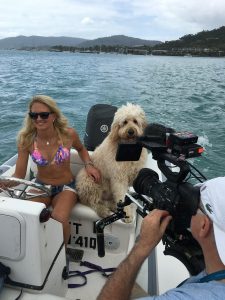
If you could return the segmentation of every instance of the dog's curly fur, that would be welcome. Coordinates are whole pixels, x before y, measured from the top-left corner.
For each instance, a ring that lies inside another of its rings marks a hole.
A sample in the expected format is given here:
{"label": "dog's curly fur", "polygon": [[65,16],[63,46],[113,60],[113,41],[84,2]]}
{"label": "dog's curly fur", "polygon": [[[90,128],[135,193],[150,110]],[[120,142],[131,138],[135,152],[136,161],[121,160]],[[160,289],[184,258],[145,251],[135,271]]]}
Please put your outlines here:
{"label": "dog's curly fur", "polygon": [[[94,164],[101,172],[101,184],[96,184],[87,174],[86,169],[81,169],[76,178],[76,188],[78,193],[79,201],[84,204],[94,209],[100,217],[105,217],[109,215],[111,211],[115,211],[117,202],[120,200],[124,200],[125,193],[127,192],[129,186],[131,186],[140,169],[144,167],[147,157],[147,150],[143,148],[140,159],[137,161],[116,161],[115,159],[118,145],[121,141],[134,141],[137,137],[142,135],[143,131],[147,124],[145,114],[142,108],[138,105],[129,103],[120,107],[115,114],[110,133],[98,147],[94,151],[91,156],[91,158]],[[131,210],[127,205],[125,208],[126,215],[125,222],[132,222],[132,215]]]}

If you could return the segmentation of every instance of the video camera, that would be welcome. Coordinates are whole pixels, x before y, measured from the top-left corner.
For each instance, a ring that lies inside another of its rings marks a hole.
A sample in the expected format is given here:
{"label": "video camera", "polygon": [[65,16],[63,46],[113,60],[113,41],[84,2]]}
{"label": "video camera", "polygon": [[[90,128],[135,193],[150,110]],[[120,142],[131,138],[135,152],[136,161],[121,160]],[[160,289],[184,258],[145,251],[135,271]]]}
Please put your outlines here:
{"label": "video camera", "polygon": [[[134,190],[139,194],[151,197],[152,202],[148,210],[150,211],[155,208],[166,210],[173,216],[173,232],[181,233],[189,227],[191,218],[196,213],[199,202],[199,188],[186,181],[188,175],[195,175],[191,169],[192,165],[185,159],[196,157],[201,155],[204,149],[197,143],[198,137],[192,133],[188,132],[175,132],[173,128],[168,128],[160,124],[153,123],[148,125],[144,131],[144,135],[131,145],[123,143],[119,145],[116,157],[116,161],[130,160],[128,161],[139,160],[143,146],[152,152],[152,156],[157,162],[158,167],[161,171],[165,178],[165,182],[161,182],[158,175],[154,170],[145,168],[140,171],[133,184]],[[201,182],[204,176],[198,172],[198,176],[194,176]]]}
{"label": "video camera", "polygon": [[[133,202],[137,204],[137,211],[143,218],[152,210],[156,208],[168,211],[173,217],[171,222],[167,228],[162,240],[165,245],[164,255],[171,255],[179,259],[187,268],[192,275],[196,274],[203,269],[204,265],[203,257],[201,249],[188,230],[192,216],[196,214],[200,198],[200,188],[187,181],[194,178],[201,182],[207,179],[186,159],[200,156],[204,150],[197,142],[199,137],[189,132],[176,132],[174,129],[166,127],[160,124],[152,123],[147,126],[143,136],[139,137],[135,142],[129,143],[121,143],[118,147],[116,158],[117,161],[132,161],[139,160],[143,147],[151,151],[153,159],[157,161],[157,164],[163,175],[162,181],[159,180],[158,173],[151,169],[147,168],[141,169],[133,183],[133,187],[135,191],[132,195],[128,193],[123,204],[125,206]],[[116,216],[114,214],[114,219],[122,218],[121,206]],[[106,226],[110,220],[106,218]],[[104,218],[99,224],[104,224]]]}

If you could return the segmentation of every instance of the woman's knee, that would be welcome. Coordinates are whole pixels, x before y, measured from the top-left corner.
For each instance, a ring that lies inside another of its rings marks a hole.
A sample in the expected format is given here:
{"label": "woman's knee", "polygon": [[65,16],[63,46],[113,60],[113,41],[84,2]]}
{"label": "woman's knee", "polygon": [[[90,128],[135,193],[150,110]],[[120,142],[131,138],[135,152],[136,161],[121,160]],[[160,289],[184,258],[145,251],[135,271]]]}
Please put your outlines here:
{"label": "woman's knee", "polygon": [[[67,195],[67,197],[62,197],[54,199],[52,203],[53,205],[52,218],[62,223],[68,223],[69,221],[70,215],[73,208],[77,201],[76,195],[72,195],[72,197]],[[64,193],[66,193],[65,191]]]}
{"label": "woman's knee", "polygon": [[69,214],[64,213],[62,212],[58,212],[53,209],[52,213],[51,214],[52,218],[63,224],[65,224],[69,222]]}
{"label": "woman's knee", "polygon": [[47,208],[50,204],[51,203],[51,199],[46,197],[36,197],[32,199],[31,200],[31,201],[36,202],[42,203],[46,205]]}

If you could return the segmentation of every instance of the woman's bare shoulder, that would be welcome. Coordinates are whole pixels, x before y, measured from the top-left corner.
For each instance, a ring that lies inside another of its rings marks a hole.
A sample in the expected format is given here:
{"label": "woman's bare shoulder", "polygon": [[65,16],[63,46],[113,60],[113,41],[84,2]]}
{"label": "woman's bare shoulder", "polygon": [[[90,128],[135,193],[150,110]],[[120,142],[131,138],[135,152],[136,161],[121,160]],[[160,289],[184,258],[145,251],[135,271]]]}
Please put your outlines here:
{"label": "woman's bare shoulder", "polygon": [[77,132],[74,128],[68,128],[68,135],[69,133],[71,144],[72,142],[72,147],[76,148],[75,149],[79,151],[81,149],[82,149],[83,146],[80,140],[80,138]]}
{"label": "woman's bare shoulder", "polygon": [[70,137],[73,138],[75,137],[76,139],[78,136],[78,135],[77,131],[73,128],[67,128],[67,131]]}

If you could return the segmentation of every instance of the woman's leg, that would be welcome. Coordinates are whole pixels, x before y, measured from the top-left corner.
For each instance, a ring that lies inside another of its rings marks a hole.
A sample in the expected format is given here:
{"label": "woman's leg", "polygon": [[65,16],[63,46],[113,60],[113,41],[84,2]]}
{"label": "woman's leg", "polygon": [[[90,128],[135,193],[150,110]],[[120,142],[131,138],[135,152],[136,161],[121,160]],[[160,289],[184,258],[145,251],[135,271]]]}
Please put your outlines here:
{"label": "woman's leg", "polygon": [[49,197],[36,197],[29,200],[30,201],[44,203],[46,206],[47,208],[51,203],[51,198]]}
{"label": "woman's leg", "polygon": [[43,194],[43,191],[39,190],[41,189],[36,188],[32,188],[28,190],[30,191],[28,192],[34,193],[32,194],[37,194],[37,197],[33,198],[32,198],[28,201],[39,202],[43,203],[47,206],[45,207],[49,207],[51,203],[51,199],[52,200],[50,196],[48,197],[38,196],[38,194]]}
{"label": "woman's leg", "polygon": [[52,214],[52,218],[62,223],[63,227],[64,241],[66,247],[69,240],[70,234],[70,227],[69,220],[72,208],[73,208],[77,201],[77,196],[74,192],[66,190],[66,191],[61,192],[54,197],[52,201],[52,205],[53,209]]}

